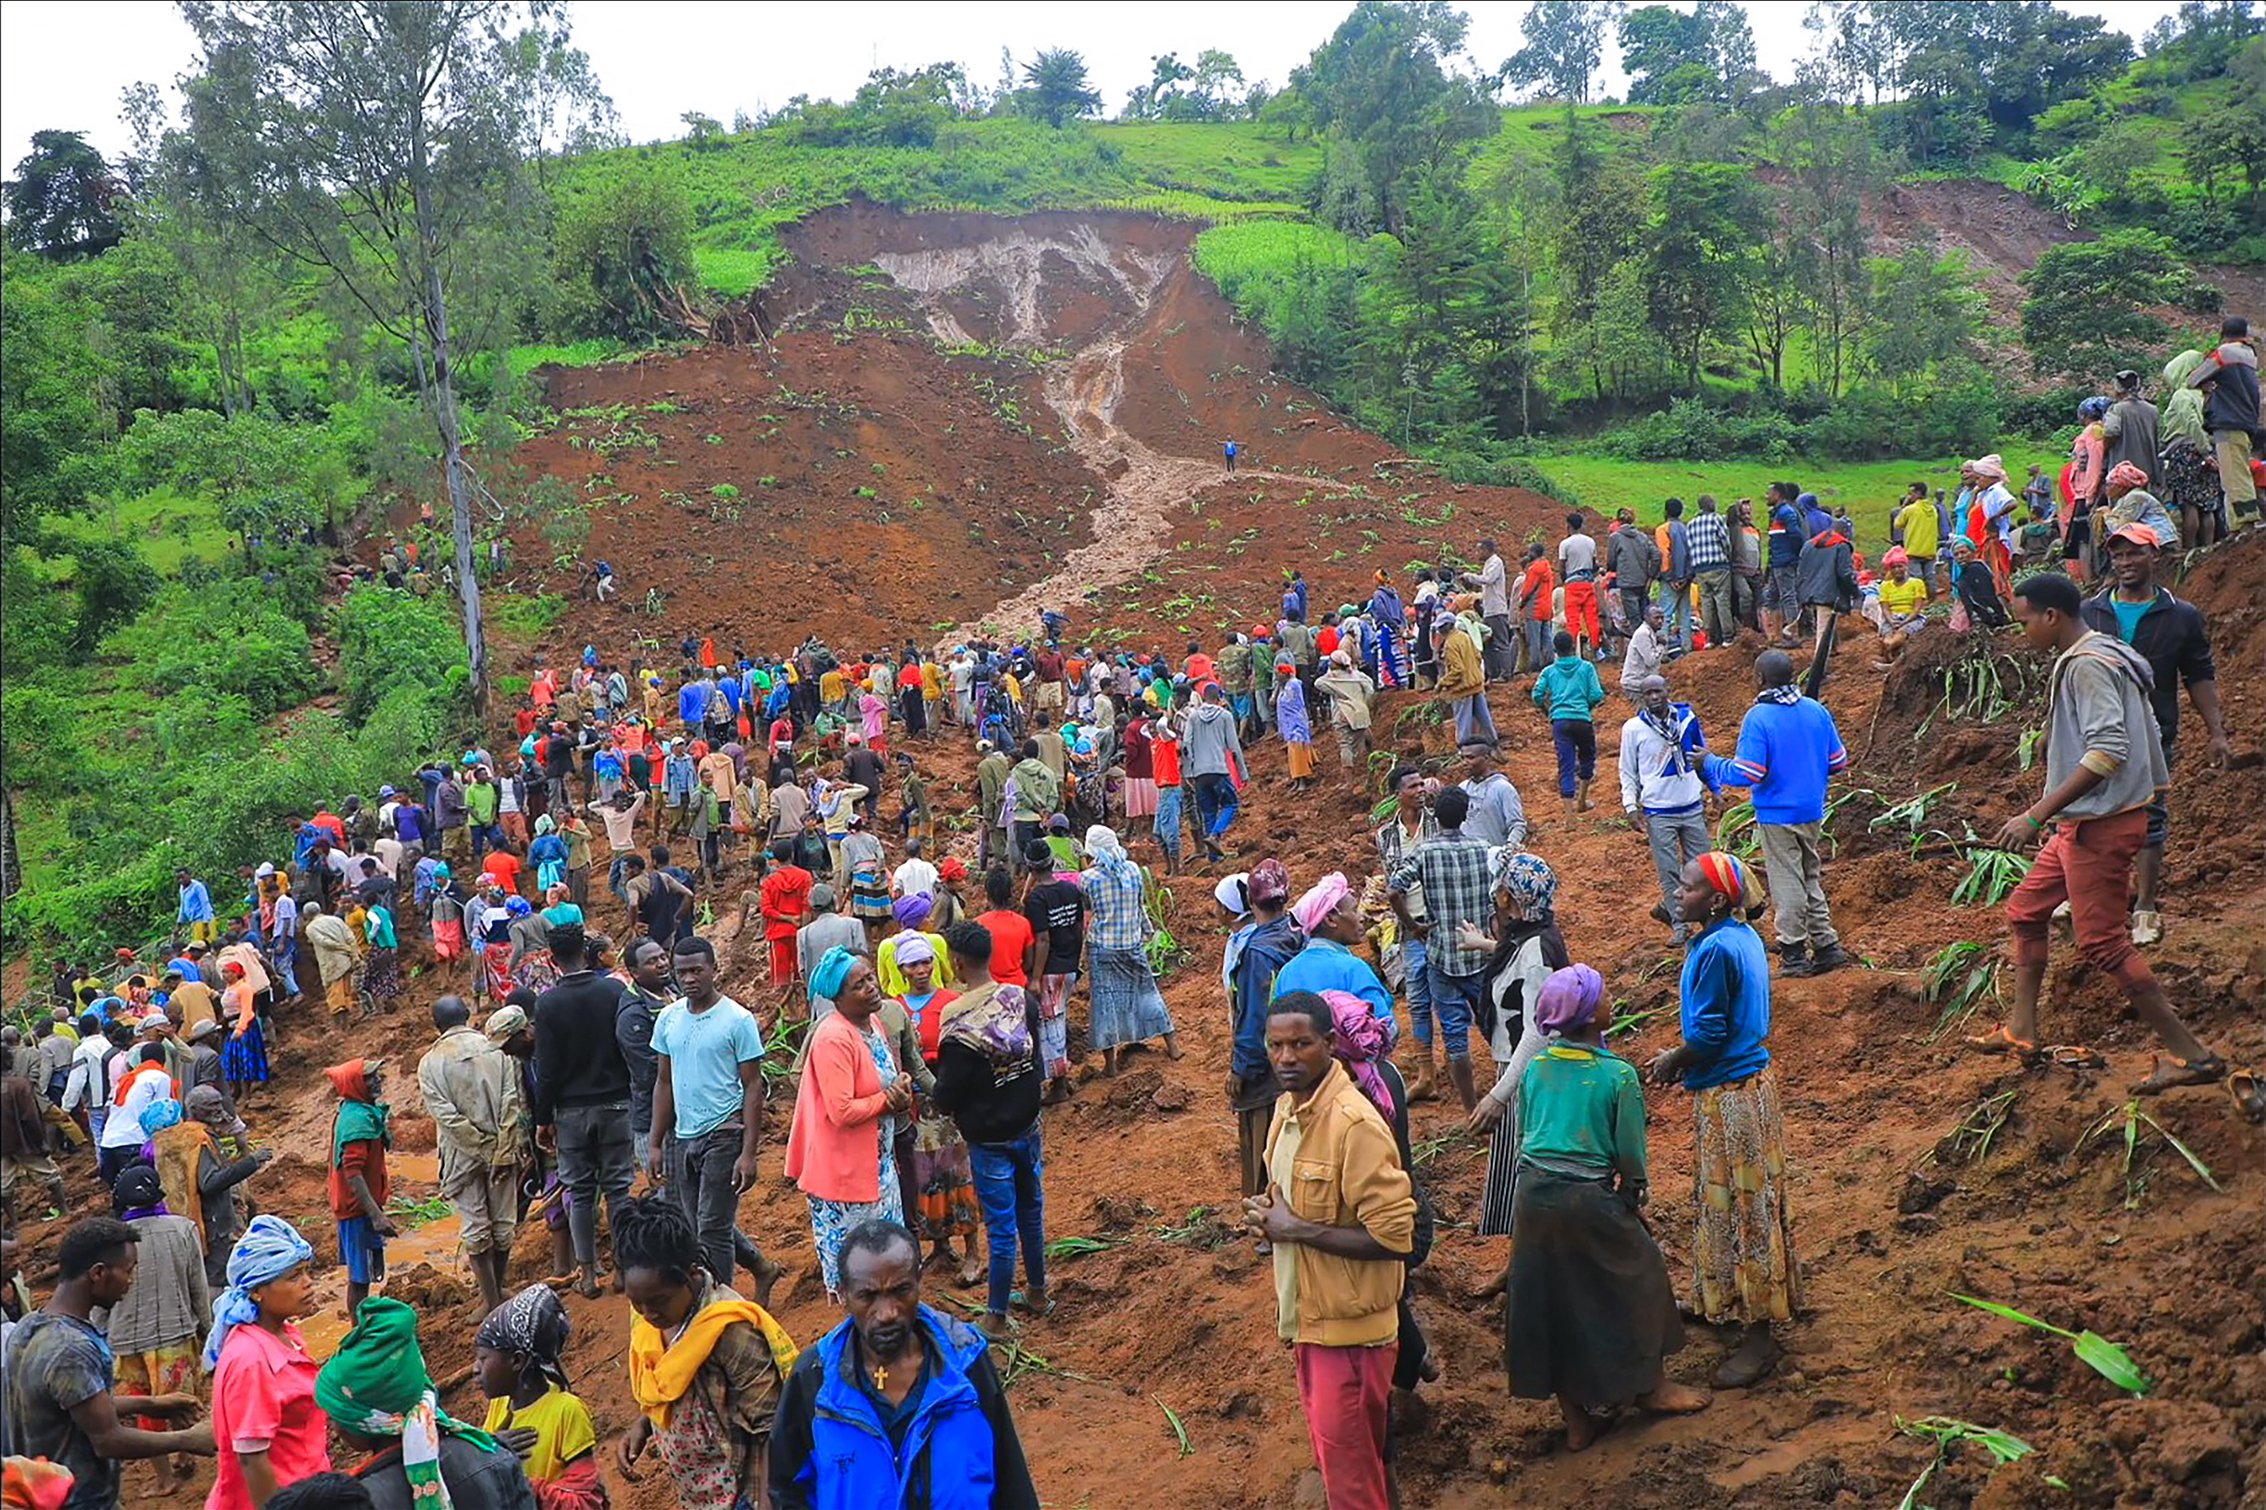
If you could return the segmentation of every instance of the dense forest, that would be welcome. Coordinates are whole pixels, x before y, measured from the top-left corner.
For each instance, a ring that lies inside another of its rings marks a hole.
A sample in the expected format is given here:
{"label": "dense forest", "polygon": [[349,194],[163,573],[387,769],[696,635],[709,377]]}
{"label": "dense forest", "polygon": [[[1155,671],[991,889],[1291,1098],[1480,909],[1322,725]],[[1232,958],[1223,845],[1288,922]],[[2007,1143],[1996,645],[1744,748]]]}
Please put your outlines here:
{"label": "dense forest", "polygon": [[[2253,1],[2184,4],[2141,43],[2040,0],[1919,5],[1823,0],[1808,11],[1815,48],[1791,80],[1762,74],[1742,7],[1538,3],[1511,58],[1470,58],[1465,18],[1447,4],[1362,2],[1280,87],[1249,79],[1224,51],[1154,58],[1151,78],[1111,113],[1075,51],[1042,48],[981,85],[959,63],[876,73],[846,101],[797,99],[763,118],[686,116],[682,140],[630,146],[559,8],[448,0],[413,6],[215,3],[187,7],[200,49],[177,102],[143,87],[122,103],[136,146],[113,162],[71,132],[42,131],[6,185],[0,343],[0,634],[9,808],[29,884],[7,904],[9,946],[133,933],[164,914],[176,863],[222,881],[286,812],[405,771],[478,716],[489,636],[539,632],[557,603],[516,594],[483,547],[518,521],[544,518],[545,479],[516,475],[510,451],[542,411],[533,370],[682,339],[780,265],[779,227],[855,195],[922,209],[1138,208],[1205,221],[1197,265],[1273,337],[1282,367],[1362,422],[1464,476],[1531,480],[1554,448],[1632,457],[1934,455],[2061,427],[2074,395],[2201,326],[2222,299],[2213,269],[2266,261],[2266,19]],[[1957,247],[1879,235],[1877,201],[1895,185],[1984,180],[2045,208],[2070,231],[2026,273],[2017,321],[1998,320]],[[404,504],[431,503],[458,600],[329,590],[333,549]],[[1626,99],[1598,99],[1605,77],[1627,77]]]}

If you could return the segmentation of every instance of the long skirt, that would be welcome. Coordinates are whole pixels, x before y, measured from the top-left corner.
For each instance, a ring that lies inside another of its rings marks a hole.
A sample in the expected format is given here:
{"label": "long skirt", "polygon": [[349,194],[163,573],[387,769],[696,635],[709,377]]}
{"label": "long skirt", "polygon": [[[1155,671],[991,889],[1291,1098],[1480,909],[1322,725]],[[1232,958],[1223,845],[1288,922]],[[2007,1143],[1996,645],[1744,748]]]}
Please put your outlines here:
{"label": "long skirt", "polygon": [[981,1216],[973,1183],[967,1146],[952,1118],[924,1102],[915,1131],[913,1165],[922,1235],[931,1241],[972,1234],[979,1228]]}
{"label": "long skirt", "polygon": [[[125,1392],[146,1398],[172,1394],[201,1398],[203,1374],[199,1364],[201,1343],[193,1336],[143,1352],[119,1354],[116,1360],[116,1377]],[[170,1429],[174,1423],[168,1419],[144,1416],[136,1418],[142,1430],[157,1431]]]}
{"label": "long skirt", "polygon": [[381,1005],[388,1004],[401,993],[402,985],[397,948],[372,946],[368,954],[364,974],[363,989],[372,1001]]}
{"label": "long skirt", "polygon": [[224,1079],[235,1083],[265,1084],[269,1077],[269,1066],[262,1023],[256,1016],[240,1036],[231,1035],[224,1050],[223,1061]]}
{"label": "long skirt", "polygon": [[1693,1243],[1695,1310],[1709,1322],[1751,1324],[1790,1320],[1800,1304],[1800,1275],[1792,1241],[1784,1156],[1784,1129],[1774,1070],[1768,1066],[1750,1078],[1696,1092],[1694,1112],[1696,1222]]}
{"label": "long skirt", "polygon": [[1562,1393],[1589,1407],[1623,1405],[1657,1388],[1663,1380],[1662,1358],[1683,1347],[1684,1337],[1664,1259],[1632,1203],[1601,1180],[1575,1179],[1530,1166],[1520,1174],[1506,1313],[1506,1366],[1513,1396],[1538,1400]]}
{"label": "long skirt", "polygon": [[905,688],[900,690],[900,712],[908,734],[918,736],[926,733],[928,722],[926,701],[921,689]]}
{"label": "long skirt", "polygon": [[1288,776],[1293,780],[1310,779],[1314,772],[1314,757],[1311,743],[1306,741],[1289,741],[1286,745]]}
{"label": "long skirt", "polygon": [[[539,994],[557,984],[562,977],[548,949],[529,951],[511,971],[514,988],[523,987]],[[494,946],[505,949],[508,959],[508,946]]]}
{"label": "long skirt", "polygon": [[516,989],[517,982],[509,962],[511,952],[508,943],[491,943],[480,955],[487,994],[492,1002],[500,1004]]}
{"label": "long skirt", "polygon": [[1091,1045],[1097,1049],[1108,1049],[1174,1033],[1174,1024],[1145,953],[1139,949],[1106,949],[1096,946],[1090,950]]}
{"label": "long skirt", "polygon": [[1124,816],[1130,818],[1153,817],[1157,810],[1158,788],[1153,778],[1134,778],[1127,776],[1123,783]]}
{"label": "long skirt", "polygon": [[1066,1077],[1072,1072],[1068,1055],[1067,1008],[1068,998],[1077,978],[1075,972],[1044,975],[1039,983],[1039,1028],[1038,1051],[1044,1074],[1050,1079]]}
{"label": "long skirt", "polygon": [[863,1221],[879,1218],[903,1224],[905,1217],[889,1139],[883,1141],[885,1156],[880,1174],[880,1198],[871,1202],[832,1201],[806,1195],[824,1283],[830,1298],[840,1295],[840,1249],[848,1233]]}
{"label": "long skirt", "polygon": [[886,876],[879,872],[862,870],[852,871],[850,889],[851,915],[861,920],[885,920],[892,917]]}
{"label": "long skirt", "polygon": [[1477,1230],[1481,1236],[1501,1236],[1511,1234],[1515,1226],[1518,1145],[1520,1141],[1514,1114],[1498,1123],[1491,1135]]}

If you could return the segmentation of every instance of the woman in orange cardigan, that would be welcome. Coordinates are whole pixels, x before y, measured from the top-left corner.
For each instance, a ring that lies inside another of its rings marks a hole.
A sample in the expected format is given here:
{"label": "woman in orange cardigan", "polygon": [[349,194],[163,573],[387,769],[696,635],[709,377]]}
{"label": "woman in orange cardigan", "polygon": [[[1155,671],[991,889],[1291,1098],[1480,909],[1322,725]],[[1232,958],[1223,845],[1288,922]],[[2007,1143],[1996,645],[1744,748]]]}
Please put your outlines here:
{"label": "woman in orange cardigan", "polygon": [[839,1247],[851,1228],[870,1218],[905,1221],[893,1150],[895,1121],[911,1104],[913,1080],[897,1067],[886,1039],[874,1019],[883,998],[871,963],[839,945],[826,952],[808,978],[811,999],[832,998],[836,1009],[813,1026],[786,1153],[785,1172],[806,1195],[828,1297],[839,1297]]}

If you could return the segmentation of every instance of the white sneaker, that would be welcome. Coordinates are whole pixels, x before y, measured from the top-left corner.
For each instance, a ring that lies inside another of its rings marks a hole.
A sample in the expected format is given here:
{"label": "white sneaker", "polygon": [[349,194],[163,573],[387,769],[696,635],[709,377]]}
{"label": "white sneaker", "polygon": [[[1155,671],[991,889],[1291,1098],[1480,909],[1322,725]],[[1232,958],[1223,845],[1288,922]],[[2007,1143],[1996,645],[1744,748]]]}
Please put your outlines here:
{"label": "white sneaker", "polygon": [[2131,942],[2137,947],[2147,947],[2161,942],[2164,932],[2161,914],[2157,911],[2139,911],[2132,914],[2131,923]]}

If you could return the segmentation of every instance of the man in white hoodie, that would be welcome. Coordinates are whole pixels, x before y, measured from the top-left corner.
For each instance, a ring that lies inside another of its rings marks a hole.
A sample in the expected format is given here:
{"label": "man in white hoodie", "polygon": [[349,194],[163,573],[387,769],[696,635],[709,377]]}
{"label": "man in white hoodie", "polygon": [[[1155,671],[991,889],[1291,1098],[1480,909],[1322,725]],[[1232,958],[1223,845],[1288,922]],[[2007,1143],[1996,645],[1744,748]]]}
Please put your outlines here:
{"label": "man in white hoodie", "polygon": [[[1667,679],[1657,674],[1642,678],[1633,689],[1640,711],[1622,725],[1619,766],[1623,804],[1633,830],[1647,835],[1663,899],[1652,915],[1671,925],[1673,943],[1685,944],[1689,930],[1680,912],[1680,875],[1685,864],[1713,848],[1705,817],[1705,795],[1714,788],[1704,769],[1705,740],[1698,719],[1688,705],[1671,701]],[[1648,623],[1659,618],[1656,606],[1648,610]]]}

